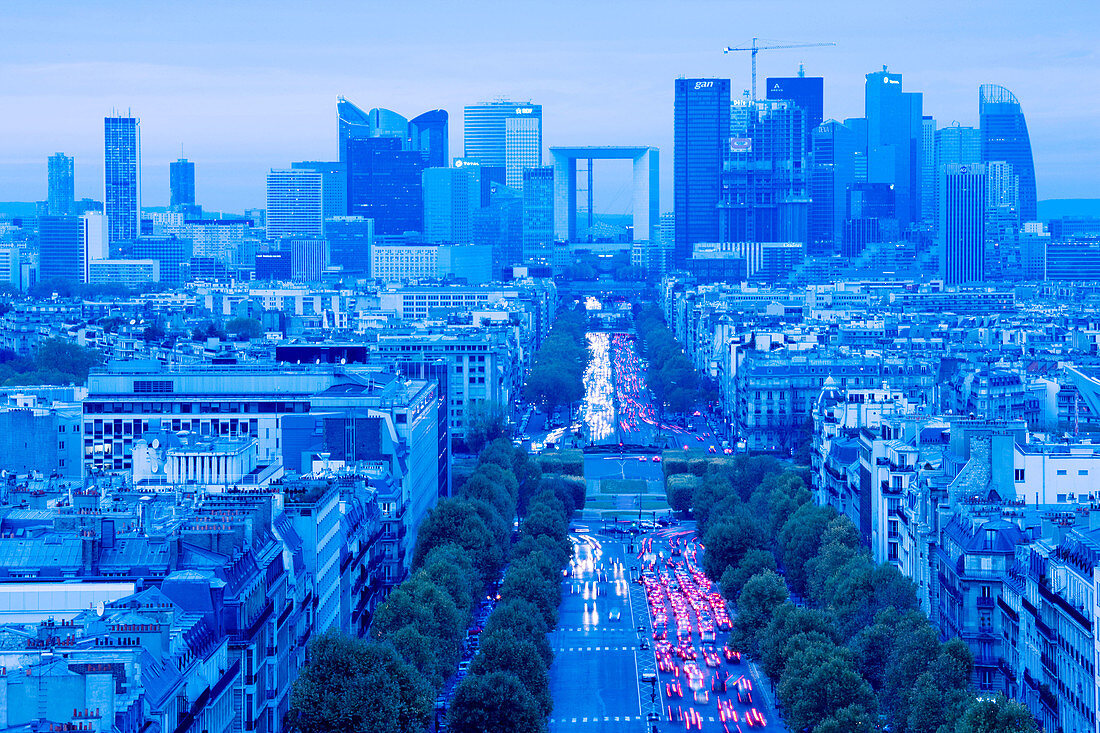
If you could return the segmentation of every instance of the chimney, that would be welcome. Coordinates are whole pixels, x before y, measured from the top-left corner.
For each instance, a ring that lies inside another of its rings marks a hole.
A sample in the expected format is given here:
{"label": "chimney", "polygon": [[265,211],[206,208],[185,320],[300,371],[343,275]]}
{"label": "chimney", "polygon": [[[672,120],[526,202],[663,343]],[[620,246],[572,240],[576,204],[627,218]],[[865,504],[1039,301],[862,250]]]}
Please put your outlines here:
{"label": "chimney", "polygon": [[115,520],[104,518],[101,521],[101,543],[103,548],[113,548],[115,545]]}

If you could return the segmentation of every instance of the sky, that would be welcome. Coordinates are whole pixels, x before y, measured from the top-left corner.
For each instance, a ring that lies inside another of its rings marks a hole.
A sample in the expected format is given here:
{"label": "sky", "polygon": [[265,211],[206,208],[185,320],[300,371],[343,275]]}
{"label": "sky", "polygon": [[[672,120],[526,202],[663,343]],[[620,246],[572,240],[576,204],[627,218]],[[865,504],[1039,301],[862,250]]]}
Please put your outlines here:
{"label": "sky", "polygon": [[[924,91],[924,110],[941,124],[977,125],[977,85],[988,81],[1006,86],[1020,99],[1029,125],[1040,199],[1100,197],[1100,55],[1095,42],[1100,26],[1100,1],[1078,0],[1038,3],[1033,0],[812,1],[802,0],[709,1],[519,0],[304,2],[235,0],[207,1],[2,0],[0,12],[0,201],[33,201],[46,197],[46,158],[58,150],[76,157],[76,196],[102,199],[103,115],[127,109],[141,119],[143,206],[167,204],[169,163],[183,154],[196,163],[197,199],[209,210],[236,211],[264,205],[266,171],[299,160],[329,160],[337,158],[335,98],[341,94],[364,109],[386,106],[410,118],[431,108],[450,112],[450,154],[462,155],[462,106],[502,96],[543,104],[545,145],[652,145],[660,148],[662,210],[671,210],[673,80],[679,76],[732,78],[735,93],[750,86],[749,54],[722,55],[722,48],[760,39],[837,43],[835,47],[759,52],[758,78],[792,74],[804,63],[807,75],[825,76],[825,119],[863,116],[864,75],[883,67],[902,74],[905,91]],[[630,211],[628,164],[596,164],[596,209],[610,214]]]}

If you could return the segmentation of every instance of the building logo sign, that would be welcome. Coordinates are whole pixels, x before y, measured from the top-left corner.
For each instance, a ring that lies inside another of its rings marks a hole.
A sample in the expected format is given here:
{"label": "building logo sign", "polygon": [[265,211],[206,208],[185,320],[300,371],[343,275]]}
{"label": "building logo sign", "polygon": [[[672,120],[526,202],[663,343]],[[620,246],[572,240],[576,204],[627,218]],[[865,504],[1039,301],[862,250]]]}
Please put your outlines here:
{"label": "building logo sign", "polygon": [[515,114],[532,114],[534,110],[530,107],[517,107],[515,110]]}
{"label": "building logo sign", "polygon": [[729,153],[747,153],[752,151],[752,138],[729,138]]}
{"label": "building logo sign", "polygon": [[698,90],[703,89],[712,88],[714,84],[714,81],[696,81],[694,88],[694,90]]}

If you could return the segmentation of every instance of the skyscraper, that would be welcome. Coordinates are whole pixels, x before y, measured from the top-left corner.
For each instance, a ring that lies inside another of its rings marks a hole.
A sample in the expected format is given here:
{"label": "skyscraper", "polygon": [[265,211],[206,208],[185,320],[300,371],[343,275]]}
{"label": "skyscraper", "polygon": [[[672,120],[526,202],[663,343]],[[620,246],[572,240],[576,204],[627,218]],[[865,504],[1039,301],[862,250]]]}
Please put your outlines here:
{"label": "skyscraper", "polygon": [[979,90],[979,112],[983,162],[1003,161],[1009,163],[1019,178],[1019,213],[1021,222],[1035,221],[1037,215],[1037,198],[1035,172],[1029,136],[1025,118],[1019,101],[1007,88],[993,84],[982,84]]}
{"label": "skyscraper", "polygon": [[368,114],[354,104],[342,97],[338,97],[337,105],[338,119],[338,130],[339,158],[340,162],[346,162],[346,152],[347,142],[352,139],[363,139],[371,137],[371,128]]}
{"label": "skyscraper", "polygon": [[810,151],[811,133],[823,121],[823,77],[770,77],[766,79],[766,100],[789,100],[804,111],[806,125],[806,151]]}
{"label": "skyscraper", "polygon": [[329,242],[331,263],[342,267],[344,271],[365,274],[369,273],[370,254],[374,239],[374,220],[358,217],[338,216],[326,220],[324,226],[325,239]]}
{"label": "skyscraper", "polygon": [[55,216],[73,214],[74,194],[74,159],[59,152],[49,157],[48,162],[48,198],[47,202],[49,214]]}
{"label": "skyscraper", "polygon": [[694,243],[718,241],[719,217],[718,206],[721,193],[721,173],[725,156],[730,145],[730,83],[728,79],[676,79],[674,106],[674,180],[675,244],[673,250],[673,264],[680,265],[690,258]]}
{"label": "skyscraper", "polygon": [[883,71],[866,74],[865,103],[867,127],[868,182],[894,185],[897,219],[903,228],[920,221],[922,171],[921,162],[923,132],[922,93],[902,92],[902,75]]}
{"label": "skyscraper", "polygon": [[521,103],[505,100],[466,106],[464,113],[464,157],[478,161],[484,166],[505,166],[508,186],[518,189],[522,187],[522,172],[525,167],[542,166],[542,106],[528,102]]}
{"label": "skyscraper", "polygon": [[267,176],[267,192],[266,237],[270,242],[285,237],[320,237],[323,231],[322,174],[316,171],[295,169],[285,170],[272,169]]}
{"label": "skyscraper", "polygon": [[817,127],[812,134],[813,155],[810,176],[811,205],[809,229],[810,237],[809,248],[812,253],[833,252],[842,239],[846,209],[848,187],[855,183],[855,156],[858,142],[856,132],[851,128],[835,120],[828,120]]}
{"label": "skyscraper", "polygon": [[981,136],[979,130],[972,127],[964,127],[956,124],[936,130],[933,153],[934,157],[934,165],[937,175],[933,195],[937,213],[939,209],[939,179],[938,172],[945,166],[971,166],[981,162]]}
{"label": "skyscraper", "polygon": [[805,147],[805,111],[790,100],[757,101],[744,138],[731,138],[728,153],[721,175],[722,193],[719,205],[719,242],[807,242],[810,210],[809,177]]}
{"label": "skyscraper", "polygon": [[987,179],[983,164],[965,165],[950,164],[942,167],[939,172],[939,190],[938,235],[942,266],[946,282],[953,284],[981,282],[985,279],[985,231]]}
{"label": "skyscraper", "polygon": [[480,168],[477,164],[467,164],[459,160],[453,168],[427,168],[422,173],[424,204],[424,241],[434,243],[473,244],[474,221],[477,210],[480,206],[481,189]]}
{"label": "skyscraper", "polygon": [[170,163],[170,205],[174,208],[195,205],[195,164],[183,157],[174,162]]}
{"label": "skyscraper", "polygon": [[376,235],[399,235],[409,232],[421,232],[423,228],[423,195],[422,182],[423,160],[419,152],[403,149],[403,140],[395,137],[375,137],[364,139],[350,139],[347,147],[348,215],[374,219]]}
{"label": "skyscraper", "polygon": [[931,116],[925,114],[922,119],[921,154],[921,215],[922,225],[929,228],[934,227],[936,212],[935,196],[936,176],[935,149],[936,120]]}
{"label": "skyscraper", "polygon": [[114,115],[104,119],[105,167],[105,211],[108,221],[109,243],[132,239],[140,234],[140,143],[139,120],[131,116]]}
{"label": "skyscraper", "polygon": [[322,214],[324,219],[345,216],[347,212],[347,183],[346,164],[338,161],[302,161],[291,163],[291,170],[311,170],[320,173],[322,177]]}
{"label": "skyscraper", "polygon": [[449,140],[448,113],[444,110],[439,109],[426,112],[410,120],[408,127],[408,132],[412,148],[421,152],[426,168],[445,168],[450,164],[449,153]]}
{"label": "skyscraper", "polygon": [[65,280],[77,283],[84,282],[84,225],[81,217],[71,215],[39,216],[39,281]]}
{"label": "skyscraper", "polygon": [[554,166],[529,167],[523,171],[523,237],[522,254],[524,262],[537,261],[550,262],[554,240]]}

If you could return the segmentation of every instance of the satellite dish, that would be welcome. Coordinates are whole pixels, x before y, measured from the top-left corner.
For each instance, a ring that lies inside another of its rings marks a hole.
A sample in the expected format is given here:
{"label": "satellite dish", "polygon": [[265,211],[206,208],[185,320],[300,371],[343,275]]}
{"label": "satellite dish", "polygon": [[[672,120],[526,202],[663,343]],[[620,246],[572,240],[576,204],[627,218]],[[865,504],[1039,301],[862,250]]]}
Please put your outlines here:
{"label": "satellite dish", "polygon": [[158,449],[160,444],[158,438],[154,438],[152,442],[152,448],[154,449]]}
{"label": "satellite dish", "polygon": [[105,605],[103,601],[98,601],[95,608],[97,616],[103,617],[105,613]]}

